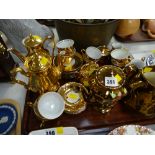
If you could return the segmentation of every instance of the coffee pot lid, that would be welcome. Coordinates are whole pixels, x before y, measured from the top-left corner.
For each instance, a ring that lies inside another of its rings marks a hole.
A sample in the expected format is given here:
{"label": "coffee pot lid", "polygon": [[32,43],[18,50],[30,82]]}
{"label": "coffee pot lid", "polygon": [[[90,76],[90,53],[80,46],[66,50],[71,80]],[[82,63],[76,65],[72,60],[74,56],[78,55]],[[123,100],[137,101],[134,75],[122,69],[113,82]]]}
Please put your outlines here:
{"label": "coffee pot lid", "polygon": [[39,45],[43,42],[42,38],[39,36],[30,34],[29,36],[24,39],[23,40],[23,44],[28,47],[35,47]]}
{"label": "coffee pot lid", "polygon": [[51,56],[45,53],[39,52],[37,52],[35,53],[29,57],[27,57],[24,64],[25,66],[28,70],[28,71],[33,72],[41,72],[47,70],[52,64],[52,60]]}

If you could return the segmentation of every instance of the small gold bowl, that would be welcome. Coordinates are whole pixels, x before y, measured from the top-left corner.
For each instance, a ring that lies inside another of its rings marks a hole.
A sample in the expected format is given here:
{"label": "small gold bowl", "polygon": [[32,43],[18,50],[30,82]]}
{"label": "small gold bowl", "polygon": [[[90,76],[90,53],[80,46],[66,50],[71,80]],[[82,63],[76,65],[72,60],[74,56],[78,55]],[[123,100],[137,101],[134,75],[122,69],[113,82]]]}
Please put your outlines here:
{"label": "small gold bowl", "polygon": [[80,113],[86,109],[86,104],[87,106],[85,99],[84,100],[84,95],[87,95],[88,93],[87,89],[81,84],[79,83],[73,82],[69,82],[65,84],[59,88],[58,93],[64,98],[65,104],[65,112],[71,114],[76,114]]}

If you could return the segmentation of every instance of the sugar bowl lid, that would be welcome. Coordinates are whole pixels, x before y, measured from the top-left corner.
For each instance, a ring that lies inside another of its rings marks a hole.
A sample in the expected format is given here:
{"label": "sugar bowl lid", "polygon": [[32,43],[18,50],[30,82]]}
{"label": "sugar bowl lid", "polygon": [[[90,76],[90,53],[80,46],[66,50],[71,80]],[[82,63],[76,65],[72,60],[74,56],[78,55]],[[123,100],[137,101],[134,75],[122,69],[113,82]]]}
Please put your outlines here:
{"label": "sugar bowl lid", "polygon": [[100,68],[96,73],[96,80],[100,86],[102,86],[106,88],[115,89],[117,89],[123,86],[125,82],[125,74],[121,68],[111,65],[106,65],[102,67],[100,67]]}
{"label": "sugar bowl lid", "polygon": [[46,53],[41,52],[37,52],[32,55],[26,58],[25,62],[24,64],[27,69],[29,70],[27,71],[38,72],[45,71],[47,69],[52,65],[52,58]]}
{"label": "sugar bowl lid", "polygon": [[42,38],[39,36],[30,34],[29,36],[24,39],[22,40],[24,41],[22,41],[25,46],[30,47],[35,47],[39,45],[43,42]]}

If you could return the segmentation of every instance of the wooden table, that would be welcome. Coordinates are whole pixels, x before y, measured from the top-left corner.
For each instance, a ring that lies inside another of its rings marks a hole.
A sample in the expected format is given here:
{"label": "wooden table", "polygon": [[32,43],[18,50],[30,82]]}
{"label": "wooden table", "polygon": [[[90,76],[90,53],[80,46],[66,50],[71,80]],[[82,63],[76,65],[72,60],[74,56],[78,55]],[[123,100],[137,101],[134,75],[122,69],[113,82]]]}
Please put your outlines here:
{"label": "wooden table", "polygon": [[[101,134],[105,134],[109,132],[113,129],[119,126],[127,124],[135,124],[146,125],[155,124],[155,118],[150,118],[143,115],[135,111],[127,106],[123,103],[118,103],[110,112],[105,115],[104,115],[97,111],[90,105],[88,105],[86,110],[85,111],[81,113],[76,115],[66,114],[65,113],[58,118],[54,120],[45,123],[45,126],[42,128],[47,128],[58,127],[62,126],[65,127],[69,126],[73,126],[77,128],[79,132],[79,134],[92,134],[99,130],[104,132]],[[41,121],[36,117],[31,107],[29,107],[26,103],[25,105],[24,114],[23,118],[22,127],[22,134],[27,134],[31,131],[41,129],[40,126]],[[35,99],[34,95],[30,94],[28,94],[27,101],[34,101]]]}

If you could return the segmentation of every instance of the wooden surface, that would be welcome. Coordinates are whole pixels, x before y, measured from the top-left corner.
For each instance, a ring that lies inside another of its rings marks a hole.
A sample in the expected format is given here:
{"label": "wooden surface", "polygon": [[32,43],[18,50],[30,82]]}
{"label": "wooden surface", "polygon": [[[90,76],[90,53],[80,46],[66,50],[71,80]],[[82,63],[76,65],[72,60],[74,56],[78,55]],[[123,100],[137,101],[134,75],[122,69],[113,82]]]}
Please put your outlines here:
{"label": "wooden surface", "polygon": [[151,41],[155,41],[155,39],[150,38],[145,31],[144,33],[140,28],[139,31],[138,31],[134,34],[130,36],[129,36],[126,38],[120,38],[119,36],[115,35],[115,37],[118,41],[130,43],[134,42],[138,42]]}
{"label": "wooden surface", "polygon": [[[115,128],[116,127],[126,124],[138,124],[143,125],[154,124],[155,122],[155,118],[150,118],[146,117],[130,108],[122,103],[118,103],[108,114],[104,115],[93,109],[91,105],[88,105],[86,110],[83,112],[79,114],[75,115],[65,114],[65,113],[58,118],[54,120],[45,123],[45,125],[43,128],[61,127],[60,126],[66,127],[73,126],[77,128],[79,132],[79,134],[87,133],[88,132],[92,134],[97,129],[104,129],[108,132]],[[31,131],[41,129],[40,126],[41,121],[36,117],[31,107],[27,106],[27,104],[25,104],[25,108],[24,113],[22,125],[22,134],[27,134]],[[27,101],[34,101],[35,97],[31,94],[28,94]]]}

